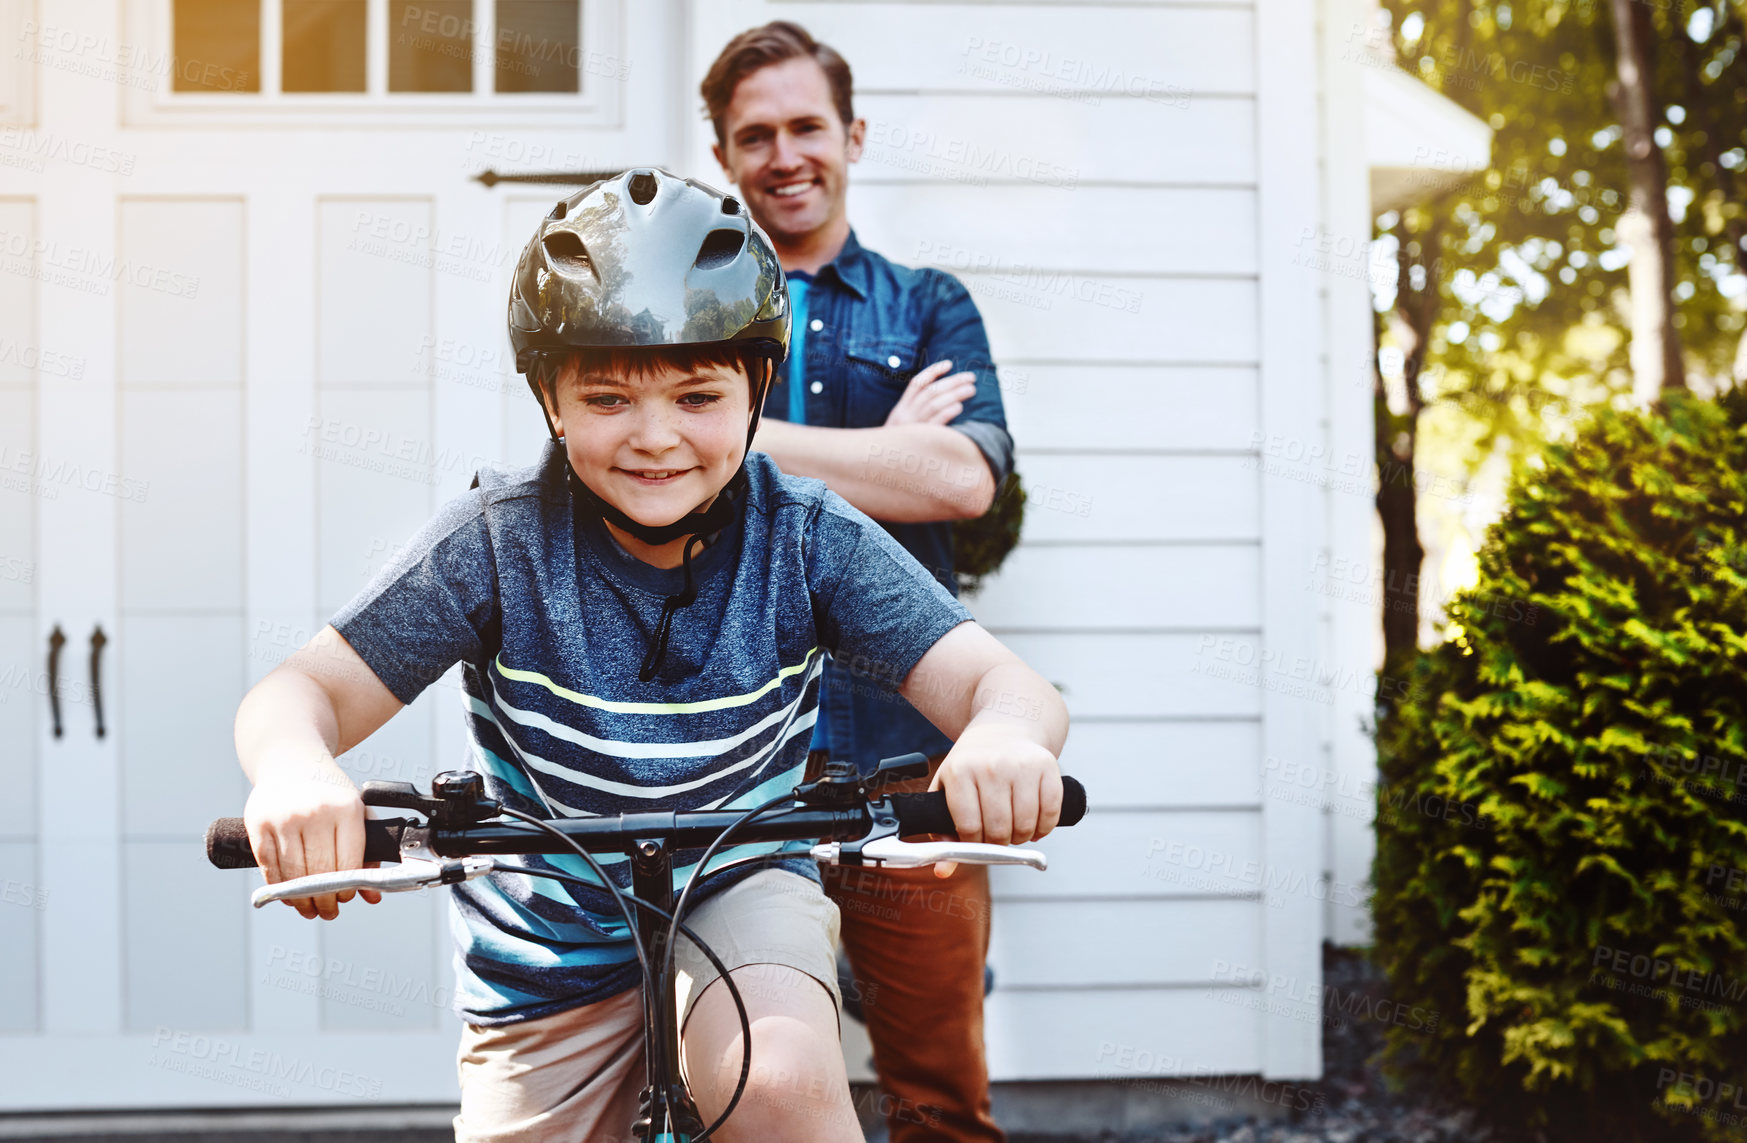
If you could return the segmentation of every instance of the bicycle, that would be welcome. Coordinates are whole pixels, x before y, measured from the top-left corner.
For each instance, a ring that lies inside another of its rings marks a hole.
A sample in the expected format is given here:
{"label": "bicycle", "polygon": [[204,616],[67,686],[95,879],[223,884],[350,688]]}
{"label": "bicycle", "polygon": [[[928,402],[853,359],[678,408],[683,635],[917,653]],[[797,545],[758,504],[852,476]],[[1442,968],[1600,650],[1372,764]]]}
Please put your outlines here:
{"label": "bicycle", "polygon": [[[893,782],[926,775],[929,761],[920,753],[884,759],[871,774],[861,775],[851,763],[829,762],[820,777],[750,810],[656,811],[608,816],[543,820],[485,798],[481,774],[450,770],[434,777],[430,796],[408,783],[369,781],[360,790],[365,806],[415,811],[426,818],[367,819],[365,859],[399,867],[335,871],[263,885],[250,898],[256,909],[275,901],[360,889],[395,892],[456,883],[498,872],[544,877],[600,888],[571,874],[501,865],[493,855],[575,853],[611,893],[635,938],[633,946],[643,977],[646,1081],[631,1138],[639,1143],[705,1143],[734,1112],[751,1073],[751,1052],[744,1050],[735,1092],[715,1121],[705,1127],[681,1075],[673,930],[692,942],[720,975],[738,1012],[743,1045],[751,1046],[750,1023],[738,988],[722,960],[682,921],[709,860],[733,837],[744,843],[816,840],[808,855],[823,864],[917,867],[948,861],[1047,868],[1047,857],[1038,850],[949,840],[903,842],[905,836],[954,834],[945,793],[885,794]],[[257,866],[242,818],[221,818],[210,824],[206,836],[207,855],[219,869]],[[1075,825],[1086,812],[1085,788],[1066,775],[1060,826]],[[621,851],[630,857],[632,891],[621,891],[593,855]],[[702,846],[704,851],[675,901],[672,874],[672,851]],[[738,858],[708,871],[711,876],[742,866],[802,856],[781,852]]]}

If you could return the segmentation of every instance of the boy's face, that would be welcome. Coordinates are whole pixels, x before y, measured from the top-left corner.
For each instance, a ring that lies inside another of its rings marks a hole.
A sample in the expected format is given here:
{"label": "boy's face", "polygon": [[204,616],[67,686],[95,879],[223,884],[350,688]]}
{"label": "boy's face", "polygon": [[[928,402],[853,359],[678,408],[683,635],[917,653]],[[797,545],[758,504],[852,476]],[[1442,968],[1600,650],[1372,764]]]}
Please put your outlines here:
{"label": "boy's face", "polygon": [[866,127],[860,118],[846,126],[839,117],[824,70],[812,59],[798,57],[759,69],[738,82],[722,120],[724,144],[712,146],[715,157],[738,188],[756,220],[778,243],[793,244],[846,215],[847,166],[860,159]]}
{"label": "boy's face", "polygon": [[662,527],[708,505],[740,467],[750,418],[750,382],[744,373],[734,366],[701,366],[686,371],[663,362],[635,377],[581,374],[574,360],[564,366],[556,383],[557,408],[552,417],[576,473],[593,491],[641,524]]}

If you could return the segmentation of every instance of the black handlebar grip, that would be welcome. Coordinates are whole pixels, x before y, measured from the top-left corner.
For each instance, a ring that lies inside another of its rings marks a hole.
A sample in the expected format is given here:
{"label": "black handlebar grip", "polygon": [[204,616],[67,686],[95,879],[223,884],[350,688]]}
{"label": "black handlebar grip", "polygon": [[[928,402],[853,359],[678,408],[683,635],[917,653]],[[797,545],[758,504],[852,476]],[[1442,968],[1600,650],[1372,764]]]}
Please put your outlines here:
{"label": "black handlebar grip", "polygon": [[[206,849],[209,860],[215,867],[228,869],[257,867],[243,819],[238,816],[213,820],[206,831]],[[365,823],[366,840],[365,861],[400,861],[400,842],[405,823],[404,819],[385,820],[367,819]]]}
{"label": "black handlebar grip", "polygon": [[[943,790],[925,793],[892,795],[891,800],[899,821],[901,837],[923,834],[956,834],[956,829]],[[1063,802],[1058,827],[1074,826],[1083,819],[1087,805],[1085,788],[1076,778],[1063,775]]]}

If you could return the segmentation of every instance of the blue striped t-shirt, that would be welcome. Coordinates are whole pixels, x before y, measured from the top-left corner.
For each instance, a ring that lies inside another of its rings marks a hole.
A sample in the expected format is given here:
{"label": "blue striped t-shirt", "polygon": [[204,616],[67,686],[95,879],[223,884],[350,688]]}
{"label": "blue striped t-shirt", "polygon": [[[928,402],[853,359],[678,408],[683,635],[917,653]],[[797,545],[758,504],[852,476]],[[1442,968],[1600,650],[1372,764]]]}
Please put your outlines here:
{"label": "blue striped t-shirt", "polygon": [[[470,739],[468,766],[483,774],[489,795],[525,812],[554,818],[652,810],[750,807],[798,783],[814,722],[823,653],[828,650],[869,685],[895,688],[931,645],[970,615],[887,532],[816,480],[787,476],[762,452],[749,455],[746,510],[692,560],[698,598],[675,617],[662,672],[647,684],[636,677],[666,597],[680,590],[682,571],[656,568],[627,555],[597,519],[574,523],[561,452],[548,443],[540,464],[520,471],[485,470],[477,487],[447,505],[332,623],[397,698],[407,704],[457,662],[463,664],[460,698]],[[451,926],[457,944],[458,1006],[467,1021],[486,1026],[529,1019],[603,999],[640,983],[625,922],[606,893],[539,878],[496,874],[453,887]],[[508,859],[592,879],[578,858],[559,856]],[[622,887],[630,887],[629,863],[623,856],[602,855],[603,865]],[[698,853],[676,853],[676,885],[689,875]],[[716,863],[776,846],[740,846],[711,861]],[[811,861],[801,856],[790,867],[816,877]]]}

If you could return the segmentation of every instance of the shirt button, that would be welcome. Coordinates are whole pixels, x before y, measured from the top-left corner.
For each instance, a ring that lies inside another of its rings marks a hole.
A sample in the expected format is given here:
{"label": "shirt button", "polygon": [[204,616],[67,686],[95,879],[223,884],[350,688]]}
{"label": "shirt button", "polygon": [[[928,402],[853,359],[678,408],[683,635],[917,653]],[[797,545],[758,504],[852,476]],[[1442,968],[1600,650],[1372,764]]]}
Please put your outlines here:
{"label": "shirt button", "polygon": [[900,366],[901,360],[899,356],[894,354],[888,357],[888,365],[892,368],[896,369]]}
{"label": "shirt button", "polygon": [[821,319],[813,319],[809,324],[809,330],[816,332],[823,330],[823,323]]}
{"label": "shirt button", "polygon": [[815,394],[818,394],[822,392],[823,387],[822,383],[818,381],[813,381],[810,386],[810,391]]}

